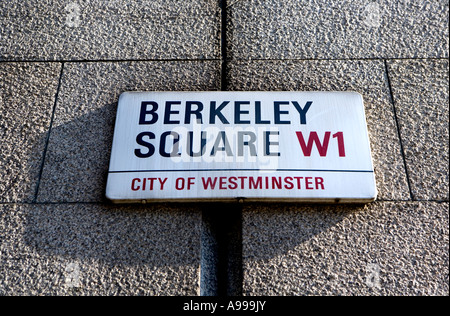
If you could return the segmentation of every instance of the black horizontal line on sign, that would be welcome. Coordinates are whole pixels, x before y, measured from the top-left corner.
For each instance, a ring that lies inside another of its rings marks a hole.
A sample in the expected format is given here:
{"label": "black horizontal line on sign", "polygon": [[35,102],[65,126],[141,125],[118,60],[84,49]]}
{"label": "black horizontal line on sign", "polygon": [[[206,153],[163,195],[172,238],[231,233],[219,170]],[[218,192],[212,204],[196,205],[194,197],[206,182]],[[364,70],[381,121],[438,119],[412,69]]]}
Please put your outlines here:
{"label": "black horizontal line on sign", "polygon": [[329,170],[307,169],[180,169],[178,170],[137,170],[115,171],[109,171],[109,173],[144,173],[167,172],[190,172],[213,171],[254,171],[259,172],[264,171],[281,172],[285,171],[286,172],[300,171],[301,172],[335,172],[358,173],[374,173],[374,170]]}

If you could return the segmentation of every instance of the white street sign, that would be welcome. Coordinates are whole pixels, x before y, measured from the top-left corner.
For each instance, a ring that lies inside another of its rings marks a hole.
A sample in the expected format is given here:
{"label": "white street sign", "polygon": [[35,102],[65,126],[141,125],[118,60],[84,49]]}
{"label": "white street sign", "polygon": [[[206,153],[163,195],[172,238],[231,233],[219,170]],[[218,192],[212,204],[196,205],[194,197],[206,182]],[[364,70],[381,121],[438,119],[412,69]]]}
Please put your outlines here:
{"label": "white street sign", "polygon": [[333,202],[370,202],[376,198],[376,188],[362,95],[352,92],[126,92],[121,95],[119,101],[106,192],[106,197],[117,203],[127,202],[230,200]]}

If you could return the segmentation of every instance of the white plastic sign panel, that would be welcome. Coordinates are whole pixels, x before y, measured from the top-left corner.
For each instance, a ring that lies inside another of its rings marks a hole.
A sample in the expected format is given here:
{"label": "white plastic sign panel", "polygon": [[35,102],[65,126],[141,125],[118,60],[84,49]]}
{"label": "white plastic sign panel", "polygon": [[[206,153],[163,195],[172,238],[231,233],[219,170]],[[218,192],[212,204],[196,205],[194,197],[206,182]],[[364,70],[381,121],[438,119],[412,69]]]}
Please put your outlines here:
{"label": "white plastic sign panel", "polygon": [[376,188],[362,95],[351,92],[126,92],[121,95],[119,101],[106,192],[106,197],[115,202],[233,200],[335,202],[370,202],[376,198]]}

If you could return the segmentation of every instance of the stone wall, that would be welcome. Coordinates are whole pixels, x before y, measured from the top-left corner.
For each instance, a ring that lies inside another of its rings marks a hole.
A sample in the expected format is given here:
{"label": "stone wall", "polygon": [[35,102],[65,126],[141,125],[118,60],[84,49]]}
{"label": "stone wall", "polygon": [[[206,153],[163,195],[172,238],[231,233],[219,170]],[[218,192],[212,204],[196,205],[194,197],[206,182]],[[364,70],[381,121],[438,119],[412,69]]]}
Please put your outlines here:
{"label": "stone wall", "polygon": [[[0,1],[0,295],[368,295],[449,295],[449,104],[449,78],[448,1],[408,0],[347,1],[213,0],[142,0],[138,1],[72,0]],[[188,203],[184,204],[168,203],[116,206],[105,199],[105,189],[118,97],[124,91],[279,91],[356,91],[363,94],[379,195],[376,202],[365,205],[328,205],[289,203],[246,203],[240,204]]]}

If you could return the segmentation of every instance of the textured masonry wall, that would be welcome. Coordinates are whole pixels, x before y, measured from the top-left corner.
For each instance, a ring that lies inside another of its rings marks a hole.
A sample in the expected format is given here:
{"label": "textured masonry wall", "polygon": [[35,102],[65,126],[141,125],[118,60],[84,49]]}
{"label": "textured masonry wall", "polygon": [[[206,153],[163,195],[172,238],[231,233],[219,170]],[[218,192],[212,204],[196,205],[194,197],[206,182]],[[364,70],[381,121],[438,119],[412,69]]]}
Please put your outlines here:
{"label": "textured masonry wall", "polygon": [[[169,0],[111,1],[95,0],[25,1],[13,0],[0,2],[0,295],[207,295],[224,294],[263,295],[449,295],[449,129],[449,84],[448,1],[406,0],[349,1],[209,0]],[[158,204],[115,206],[105,200],[104,196],[118,96],[126,90],[211,91],[223,89],[238,91],[252,90],[357,91],[364,97],[379,196],[376,202],[366,205],[314,205],[273,203],[215,204]],[[234,220],[220,221],[232,213]]]}

